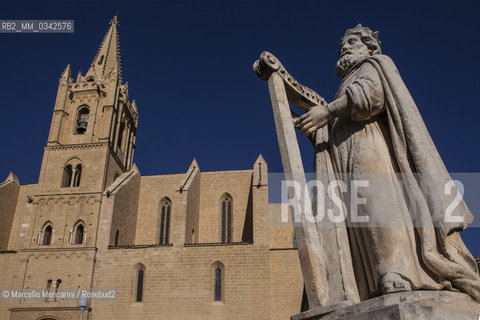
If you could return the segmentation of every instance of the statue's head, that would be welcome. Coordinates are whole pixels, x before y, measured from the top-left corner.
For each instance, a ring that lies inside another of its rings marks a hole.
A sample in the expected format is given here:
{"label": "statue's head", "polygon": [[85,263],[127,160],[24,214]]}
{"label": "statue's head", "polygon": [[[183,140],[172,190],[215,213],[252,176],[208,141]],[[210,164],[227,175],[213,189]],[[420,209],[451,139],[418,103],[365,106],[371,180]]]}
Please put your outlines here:
{"label": "statue's head", "polygon": [[352,67],[365,58],[372,55],[381,54],[380,42],[378,38],[378,31],[374,32],[367,27],[363,27],[359,23],[355,28],[347,30],[344,36],[341,40],[339,51],[339,59],[336,68],[336,72],[339,77],[344,77]]}

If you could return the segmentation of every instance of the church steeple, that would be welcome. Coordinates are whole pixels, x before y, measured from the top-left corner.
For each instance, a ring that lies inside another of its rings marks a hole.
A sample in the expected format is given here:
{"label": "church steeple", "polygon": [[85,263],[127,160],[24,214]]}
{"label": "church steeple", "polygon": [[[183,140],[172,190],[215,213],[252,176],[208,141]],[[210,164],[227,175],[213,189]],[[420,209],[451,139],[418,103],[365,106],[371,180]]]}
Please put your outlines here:
{"label": "church steeple", "polygon": [[118,29],[119,25],[117,16],[115,16],[110,22],[110,26],[87,73],[85,77],[86,79],[91,81],[104,80],[111,78],[116,78],[121,81],[122,74],[121,69],[120,49],[119,42]]}
{"label": "church steeple", "polygon": [[[68,64],[60,77],[55,105],[50,130],[40,181],[45,183],[42,190],[46,192],[63,192],[68,188],[76,188],[71,191],[102,190],[112,182],[115,175],[120,174],[131,169],[133,163],[138,115],[136,103],[129,98],[128,83],[122,83],[120,57],[118,29],[118,20],[115,16],[110,22],[108,30],[90,67],[85,76],[79,72],[75,82],[72,78],[72,70]],[[82,180],[75,180],[75,173],[82,175]],[[55,156],[46,156],[54,151]],[[98,182],[98,177],[104,177],[102,181]],[[74,170],[80,164],[82,169]],[[94,187],[90,182],[99,184]]]}

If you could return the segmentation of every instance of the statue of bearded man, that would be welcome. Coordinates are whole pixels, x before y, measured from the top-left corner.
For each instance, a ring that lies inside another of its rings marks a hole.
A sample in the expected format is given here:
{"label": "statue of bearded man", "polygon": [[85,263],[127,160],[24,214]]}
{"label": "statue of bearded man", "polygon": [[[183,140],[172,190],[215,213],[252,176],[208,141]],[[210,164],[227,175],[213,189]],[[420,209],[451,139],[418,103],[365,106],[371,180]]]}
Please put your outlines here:
{"label": "statue of bearded man", "polygon": [[[458,233],[473,221],[473,217],[462,199],[452,211],[452,197],[446,196],[445,186],[457,192],[428,132],[417,108],[397,69],[389,57],[382,55],[377,33],[360,25],[347,31],[341,41],[336,72],[343,80],[333,102],[314,107],[295,121],[295,125],[315,142],[317,150],[325,149],[320,146],[324,136],[315,133],[328,124],[329,159],[338,180],[360,179],[369,181],[369,186],[353,190],[367,202],[355,207],[358,217],[367,218],[368,222],[356,223],[347,215],[347,227],[354,272],[361,300],[392,292],[412,290],[451,290],[465,292],[480,303],[480,280],[475,262]],[[326,172],[318,167],[321,162],[318,151],[316,157],[316,172]],[[347,200],[352,190],[348,189],[343,195]],[[346,210],[351,216],[352,206]]]}

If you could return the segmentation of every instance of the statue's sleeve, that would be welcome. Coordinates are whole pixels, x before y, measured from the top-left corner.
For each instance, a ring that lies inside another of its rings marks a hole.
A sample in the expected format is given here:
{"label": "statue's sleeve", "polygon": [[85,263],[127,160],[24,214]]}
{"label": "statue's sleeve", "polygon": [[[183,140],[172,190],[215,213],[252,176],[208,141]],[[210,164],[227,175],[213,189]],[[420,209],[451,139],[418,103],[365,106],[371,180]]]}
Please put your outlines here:
{"label": "statue's sleeve", "polygon": [[347,86],[345,93],[346,93],[348,100],[348,109],[350,112],[350,118],[355,121],[362,121],[367,120],[374,116],[378,115],[385,112],[383,87],[377,70],[369,63],[364,63],[356,73],[357,79]]}

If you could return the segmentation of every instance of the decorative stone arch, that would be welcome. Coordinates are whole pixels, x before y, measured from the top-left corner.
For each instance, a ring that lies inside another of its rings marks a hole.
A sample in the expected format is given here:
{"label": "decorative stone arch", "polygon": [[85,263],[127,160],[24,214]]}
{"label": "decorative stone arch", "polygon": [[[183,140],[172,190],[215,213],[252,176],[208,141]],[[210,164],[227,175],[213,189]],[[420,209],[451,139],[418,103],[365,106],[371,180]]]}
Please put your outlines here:
{"label": "decorative stone arch", "polygon": [[233,198],[230,193],[226,192],[227,193],[223,193],[219,200],[219,204],[220,208],[219,210],[220,214],[220,239],[222,243],[231,243],[233,238]]}
{"label": "decorative stone arch", "polygon": [[45,246],[50,245],[54,242],[55,230],[54,228],[53,230],[53,223],[49,220],[43,224],[40,230],[38,230],[37,240],[37,244],[40,245]]}
{"label": "decorative stone arch", "polygon": [[144,298],[144,291],[145,293],[144,287],[145,281],[146,269],[145,265],[141,263],[137,263],[134,267],[134,302],[143,302]]}
{"label": "decorative stone arch", "polygon": [[163,197],[159,202],[158,208],[159,224],[159,232],[158,234],[159,244],[164,245],[170,243],[170,224],[172,213],[172,201],[167,197]]}
{"label": "decorative stone arch", "polygon": [[87,104],[82,104],[77,108],[76,117],[75,128],[75,132],[78,134],[82,134],[86,132],[88,124],[88,120],[90,112],[90,108]]}
{"label": "decorative stone arch", "polygon": [[212,276],[212,292],[213,302],[224,302],[225,276],[225,265],[220,261],[216,261],[211,264],[210,272]]}
{"label": "decorative stone arch", "polygon": [[34,319],[36,320],[61,320],[63,319],[54,316],[48,315],[44,316],[43,316],[36,318]]}

